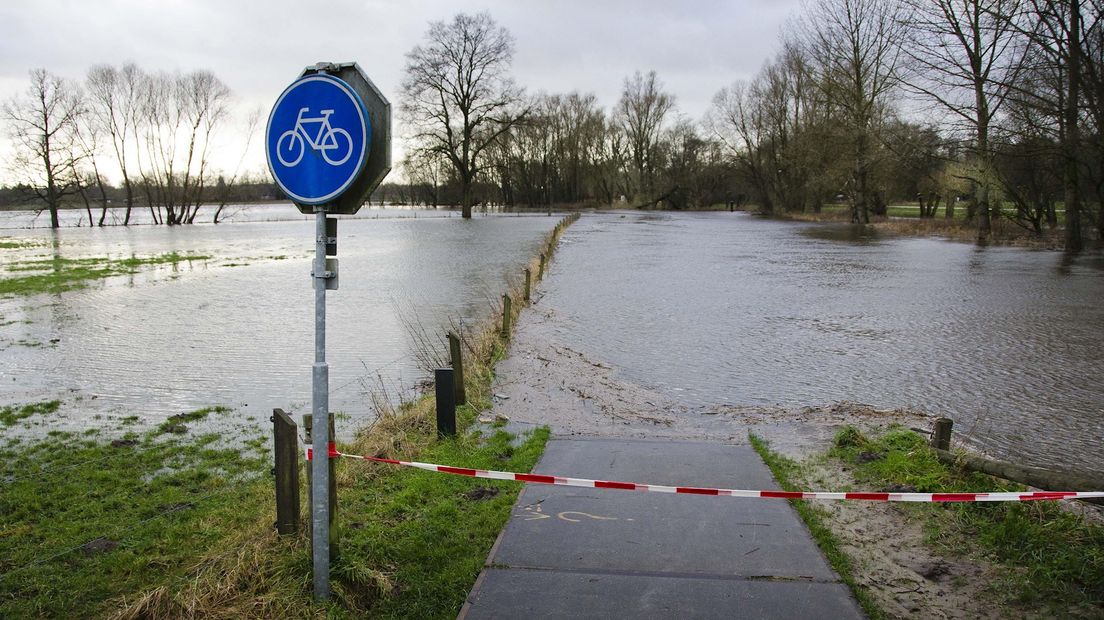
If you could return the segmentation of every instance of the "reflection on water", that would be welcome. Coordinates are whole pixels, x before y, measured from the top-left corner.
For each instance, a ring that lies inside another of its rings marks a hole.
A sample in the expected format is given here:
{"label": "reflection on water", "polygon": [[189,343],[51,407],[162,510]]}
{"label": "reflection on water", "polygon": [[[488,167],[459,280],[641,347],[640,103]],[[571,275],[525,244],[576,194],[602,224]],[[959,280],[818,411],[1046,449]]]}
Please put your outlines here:
{"label": "reflection on water", "polygon": [[[0,251],[2,261],[57,254],[66,258],[148,256],[172,251],[208,255],[211,259],[182,263],[92,283],[87,290],[0,300],[0,405],[61,398],[79,412],[63,422],[79,427],[134,414],[154,423],[174,413],[215,404],[235,405],[239,413],[265,425],[273,406],[301,413],[309,409],[311,364],[313,360],[313,294],[310,276],[314,223],[296,218],[285,222],[248,222],[214,226],[155,227],[10,231],[5,235],[36,242],[35,247]],[[415,315],[429,334],[442,332],[450,317],[469,323],[483,319],[509,279],[515,280],[557,218],[497,216],[470,219],[425,217],[434,213],[405,210],[398,219],[346,219],[339,224],[340,290],[328,292],[328,359],[331,365],[331,407],[363,422],[371,414],[364,391],[381,380],[394,393],[412,388],[421,378],[401,315]]]}
{"label": "reflection on water", "polygon": [[762,220],[739,213],[587,216],[567,231],[544,300],[564,322],[571,346],[620,367],[628,379],[660,389],[692,405],[727,404],[819,405],[847,399],[886,408],[911,407],[954,418],[957,429],[996,453],[1039,464],[1059,463],[1099,472],[1104,462],[1098,447],[1104,435],[1104,275],[1099,255],[1067,260],[1060,253],[1007,248],[983,248],[931,239],[840,237],[840,228]]}

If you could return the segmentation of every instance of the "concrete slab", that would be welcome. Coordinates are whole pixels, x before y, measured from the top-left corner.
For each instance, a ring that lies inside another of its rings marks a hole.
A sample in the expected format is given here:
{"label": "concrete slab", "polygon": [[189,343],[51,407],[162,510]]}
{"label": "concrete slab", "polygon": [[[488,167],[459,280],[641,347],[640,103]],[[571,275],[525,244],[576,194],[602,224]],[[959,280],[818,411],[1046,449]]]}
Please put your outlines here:
{"label": "concrete slab", "polygon": [[464,617],[468,619],[509,618],[790,618],[819,619],[861,618],[862,614],[844,584],[834,583],[762,581],[609,574],[586,572],[542,571],[492,568],[486,570],[470,599]]}
{"label": "concrete slab", "polygon": [[[687,576],[782,578],[829,582],[838,580],[791,507],[783,501],[528,485],[522,492],[490,561],[495,566],[544,569],[618,571]],[[778,488],[766,467],[750,447],[698,442],[599,440],[550,440],[536,473],[647,483],[740,488]]]}

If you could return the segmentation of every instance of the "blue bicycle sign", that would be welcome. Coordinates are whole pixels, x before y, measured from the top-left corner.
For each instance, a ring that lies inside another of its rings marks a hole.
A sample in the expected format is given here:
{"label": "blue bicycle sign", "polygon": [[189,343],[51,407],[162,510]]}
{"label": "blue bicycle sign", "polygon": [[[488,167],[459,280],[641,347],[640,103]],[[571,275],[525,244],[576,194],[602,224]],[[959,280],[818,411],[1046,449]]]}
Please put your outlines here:
{"label": "blue bicycle sign", "polygon": [[327,74],[311,74],[290,85],[281,95],[270,114],[266,132],[266,149],[269,166],[275,180],[282,190],[297,203],[305,205],[319,205],[335,199],[351,185],[363,168],[371,142],[371,126],[361,98],[346,82]]}

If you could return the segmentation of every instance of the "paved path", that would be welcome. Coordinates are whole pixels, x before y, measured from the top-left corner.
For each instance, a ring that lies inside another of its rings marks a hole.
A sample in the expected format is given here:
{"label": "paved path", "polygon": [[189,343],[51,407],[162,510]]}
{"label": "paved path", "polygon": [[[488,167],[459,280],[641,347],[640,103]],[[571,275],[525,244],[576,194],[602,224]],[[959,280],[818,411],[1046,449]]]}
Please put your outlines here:
{"label": "paved path", "polygon": [[[461,613],[462,618],[838,618],[863,618],[859,607],[827,563],[791,506],[782,500],[760,500],[528,485],[521,492],[512,516],[494,548]],[[650,441],[577,437],[552,439],[534,472],[588,478],[663,484],[755,489],[779,487],[751,447],[711,442],[683,441]]]}

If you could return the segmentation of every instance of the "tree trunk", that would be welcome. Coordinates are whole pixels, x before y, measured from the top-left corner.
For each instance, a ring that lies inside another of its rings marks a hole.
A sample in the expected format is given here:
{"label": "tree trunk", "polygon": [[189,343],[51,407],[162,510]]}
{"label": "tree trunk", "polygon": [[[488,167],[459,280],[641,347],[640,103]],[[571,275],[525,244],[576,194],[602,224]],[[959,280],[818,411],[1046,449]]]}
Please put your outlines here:
{"label": "tree trunk", "polygon": [[58,204],[61,198],[57,196],[56,188],[51,184],[48,189],[48,204],[51,220],[51,228],[56,229],[60,228],[58,213]]}
{"label": "tree trunk", "polygon": [[1065,138],[1063,145],[1063,182],[1065,199],[1066,251],[1079,252],[1083,249],[1077,151],[1080,140],[1078,105],[1080,94],[1080,52],[1081,48],[1080,33],[1080,0],[1070,0],[1070,22],[1066,44],[1068,56],[1067,81],[1067,93],[1064,110]]}
{"label": "tree trunk", "polygon": [[123,225],[125,226],[129,225],[134,198],[133,186],[129,178],[124,173],[124,184],[126,191],[126,205],[124,221]]}
{"label": "tree trunk", "polygon": [[80,195],[85,206],[87,215],[89,219],[89,226],[92,227],[94,223],[91,207],[91,203],[87,195],[87,191],[84,185],[78,180],[77,188]]}
{"label": "tree trunk", "polygon": [[855,193],[855,200],[852,212],[852,223],[861,224],[869,224],[870,218],[870,211],[867,175],[865,170],[859,170],[857,173],[857,185]]}
{"label": "tree trunk", "polygon": [[462,198],[461,202],[462,210],[462,217],[469,220],[472,216],[473,195],[472,188],[472,179],[461,178],[462,192]]}
{"label": "tree trunk", "polygon": [[101,213],[98,226],[103,226],[103,223],[106,216],[108,200],[106,194],[102,176],[101,177],[97,171],[96,176],[97,186],[100,192],[101,209]]}
{"label": "tree trunk", "polygon": [[988,242],[991,236],[992,226],[989,202],[989,184],[984,181],[977,185],[976,212],[978,216],[978,235],[977,240],[980,244]]}
{"label": "tree trunk", "polygon": [[[1094,491],[1100,489],[1104,481],[1077,474],[1047,470],[1040,468],[1023,466],[984,458],[973,454],[948,451],[932,448],[939,460],[949,465],[982,472],[997,477],[1044,490],[1061,491]],[[1100,500],[1090,499],[1089,503],[1104,503]]]}

